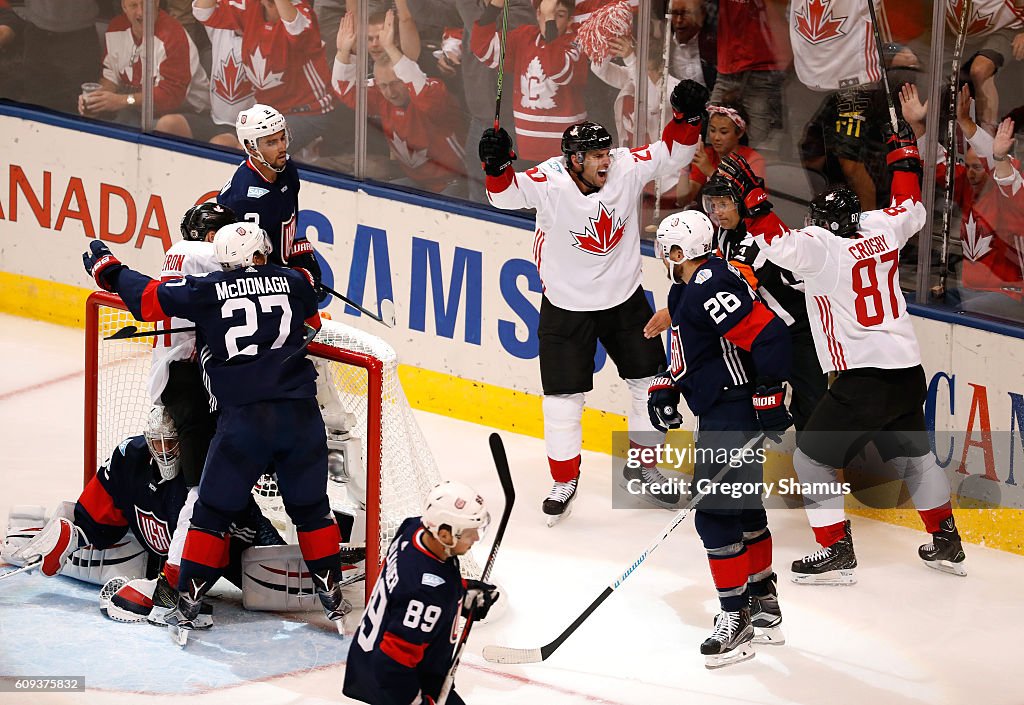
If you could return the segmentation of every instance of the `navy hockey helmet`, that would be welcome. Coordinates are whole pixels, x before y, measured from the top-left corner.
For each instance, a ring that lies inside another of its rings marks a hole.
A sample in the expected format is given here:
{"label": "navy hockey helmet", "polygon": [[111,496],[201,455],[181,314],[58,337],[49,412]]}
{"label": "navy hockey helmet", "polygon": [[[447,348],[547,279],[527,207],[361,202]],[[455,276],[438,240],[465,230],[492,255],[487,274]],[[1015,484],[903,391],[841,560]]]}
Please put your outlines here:
{"label": "navy hockey helmet", "polygon": [[561,150],[569,165],[570,156],[575,154],[581,163],[587,151],[611,149],[613,140],[607,129],[597,123],[586,121],[571,126],[564,131],[561,142]]}
{"label": "navy hockey helmet", "polygon": [[181,219],[180,228],[183,239],[191,241],[204,241],[207,233],[211,230],[215,232],[224,226],[237,222],[237,218],[232,210],[226,206],[212,202],[204,202],[188,209]]}
{"label": "navy hockey helmet", "polygon": [[818,195],[811,202],[808,219],[809,223],[823,228],[841,237],[851,238],[856,236],[860,219],[861,205],[858,197],[855,192],[843,185],[837,185]]}

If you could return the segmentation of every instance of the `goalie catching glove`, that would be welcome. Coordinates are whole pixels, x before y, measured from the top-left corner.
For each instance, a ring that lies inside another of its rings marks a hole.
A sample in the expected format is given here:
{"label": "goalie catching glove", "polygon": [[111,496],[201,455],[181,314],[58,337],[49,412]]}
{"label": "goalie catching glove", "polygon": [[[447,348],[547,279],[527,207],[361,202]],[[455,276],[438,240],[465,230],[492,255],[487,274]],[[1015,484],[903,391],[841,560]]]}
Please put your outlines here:
{"label": "goalie catching glove", "polygon": [[38,563],[40,571],[47,577],[51,577],[59,573],[72,553],[78,550],[86,542],[84,534],[73,522],[63,517],[55,517],[30,541],[17,551],[13,557],[24,565]]}
{"label": "goalie catching glove", "polygon": [[781,442],[784,433],[793,423],[793,419],[785,405],[786,388],[784,383],[778,382],[760,382],[752,397],[752,401],[758,422],[765,436],[775,442]]}
{"label": "goalie catching glove", "polygon": [[488,583],[473,579],[465,579],[464,583],[467,591],[463,601],[463,616],[468,616],[468,612],[475,604],[474,619],[480,622],[486,618],[491,608],[500,598],[500,592],[496,586]]}
{"label": "goalie catching glove", "polygon": [[106,291],[111,292],[115,291],[117,276],[125,267],[112,253],[105,243],[99,240],[92,240],[89,245],[90,251],[83,254],[83,263],[87,272],[93,277],[99,287]]}
{"label": "goalie catching glove", "polygon": [[680,395],[671,378],[666,373],[655,377],[648,390],[648,410],[651,423],[659,431],[666,432],[670,429],[678,428],[682,423],[682,418],[678,411],[678,405],[680,401]]}

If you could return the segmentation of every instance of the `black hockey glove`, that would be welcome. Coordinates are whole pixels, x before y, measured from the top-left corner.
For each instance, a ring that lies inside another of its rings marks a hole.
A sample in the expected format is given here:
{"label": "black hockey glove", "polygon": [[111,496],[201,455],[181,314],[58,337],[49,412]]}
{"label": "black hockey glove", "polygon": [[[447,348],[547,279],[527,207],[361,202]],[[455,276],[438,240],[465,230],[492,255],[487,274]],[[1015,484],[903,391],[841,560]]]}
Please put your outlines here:
{"label": "black hockey glove", "polygon": [[119,273],[126,268],[112,253],[105,243],[99,240],[92,240],[89,245],[90,251],[83,254],[83,263],[86,270],[94,279],[99,287],[109,292],[115,292]]}
{"label": "black hockey glove", "polygon": [[497,587],[491,584],[472,579],[465,579],[467,593],[463,600],[463,616],[468,616],[469,609],[475,604],[474,619],[478,621],[484,620],[488,614],[491,607],[500,598],[500,593]]}
{"label": "black hockey glove", "polygon": [[649,388],[648,410],[651,423],[659,431],[666,432],[670,429],[681,427],[682,418],[678,411],[678,405],[680,401],[680,395],[671,378],[666,373],[655,377]]}
{"label": "black hockey glove", "polygon": [[516,159],[516,155],[512,148],[512,139],[504,128],[499,127],[497,131],[492,128],[487,128],[482,134],[478,148],[478,154],[484,170],[487,175],[495,177],[500,176],[511,164]]}
{"label": "black hockey glove", "polygon": [[709,97],[707,88],[693,80],[687,79],[679,82],[673,90],[670,96],[670,104],[673,111],[673,117],[676,122],[685,122],[691,125],[700,125],[703,119]]}
{"label": "black hockey glove", "polygon": [[793,419],[786,407],[785,402],[786,387],[784,383],[779,382],[769,383],[759,384],[752,398],[752,402],[759,424],[766,437],[777,443],[781,441],[785,430],[793,425]]}
{"label": "black hockey glove", "polygon": [[889,168],[895,171],[905,171],[918,174],[922,174],[922,162],[915,135],[909,124],[905,120],[899,119],[897,125],[898,129],[894,132],[891,125],[887,123],[882,126],[883,136],[888,147],[887,162]]}
{"label": "black hockey glove", "polygon": [[328,292],[321,288],[322,274],[320,266],[311,244],[306,241],[301,241],[295,244],[299,249],[292,254],[288,261],[289,266],[294,267],[299,267],[307,270],[313,279],[314,285],[318,298],[318,302],[322,302],[329,296]]}
{"label": "black hockey glove", "polygon": [[721,160],[718,169],[720,174],[729,181],[734,193],[740,194],[741,200],[741,216],[745,218],[751,218],[767,214],[772,210],[772,204],[768,199],[768,195],[764,187],[764,181],[754,173],[749,163],[737,152],[733,152]]}

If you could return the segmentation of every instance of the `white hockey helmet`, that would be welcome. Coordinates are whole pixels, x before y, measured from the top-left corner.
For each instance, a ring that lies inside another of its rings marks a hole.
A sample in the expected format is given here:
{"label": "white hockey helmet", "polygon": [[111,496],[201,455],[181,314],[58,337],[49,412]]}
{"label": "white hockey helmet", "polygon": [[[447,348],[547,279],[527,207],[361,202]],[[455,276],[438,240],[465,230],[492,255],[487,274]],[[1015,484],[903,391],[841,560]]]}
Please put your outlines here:
{"label": "white hockey helmet", "polygon": [[671,264],[670,255],[673,247],[678,247],[681,251],[684,260],[698,259],[709,255],[714,249],[714,227],[709,218],[701,212],[693,210],[687,210],[669,216],[662,220],[657,229],[656,242],[660,250],[660,256]]}
{"label": "white hockey helmet", "polygon": [[290,143],[290,135],[285,117],[277,110],[270,106],[257,103],[248,109],[240,111],[236,119],[236,136],[246,152],[269,168],[279,172],[285,167],[279,169],[272,166],[263,159],[258,147],[258,140],[263,137],[275,134],[281,131],[285,132],[286,141]]}
{"label": "white hockey helmet", "polygon": [[144,435],[149,450],[158,467],[163,481],[171,480],[178,474],[179,468],[180,447],[177,431],[172,420],[164,406],[154,405],[148,414]]}
{"label": "white hockey helmet", "polygon": [[215,255],[223,270],[228,271],[253,265],[255,256],[258,252],[268,258],[272,249],[271,244],[264,230],[254,223],[246,221],[242,221],[221,227],[214,236]]}
{"label": "white hockey helmet", "polygon": [[[423,525],[440,541],[438,533],[443,526],[449,528],[456,543],[466,530],[476,529],[481,539],[491,519],[480,494],[465,484],[453,481],[444,481],[429,492],[425,502],[422,518]],[[450,550],[456,544],[446,545]]]}

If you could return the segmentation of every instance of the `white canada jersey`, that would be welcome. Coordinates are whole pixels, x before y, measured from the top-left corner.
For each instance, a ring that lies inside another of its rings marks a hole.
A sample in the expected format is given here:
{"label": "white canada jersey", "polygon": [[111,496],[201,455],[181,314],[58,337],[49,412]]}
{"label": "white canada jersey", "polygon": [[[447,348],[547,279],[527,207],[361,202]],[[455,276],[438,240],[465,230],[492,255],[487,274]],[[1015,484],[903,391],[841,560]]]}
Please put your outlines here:
{"label": "white canada jersey", "polygon": [[641,281],[640,233],[637,218],[637,200],[647,183],[657,177],[678,172],[690,162],[696,150],[696,132],[693,145],[674,142],[671,151],[664,140],[632,149],[611,149],[612,160],[604,188],[585,196],[567,172],[564,157],[553,158],[525,172],[516,172],[504,190],[496,191],[494,176],[487,179],[487,196],[492,205],[504,209],[535,208],[537,212],[534,246],[534,257],[548,300],[559,308],[576,311],[606,310],[623,302],[635,292]]}
{"label": "white canada jersey", "polygon": [[[904,369],[921,364],[919,348],[899,282],[899,251],[925,224],[926,210],[919,201],[907,199],[898,206],[862,213],[857,238],[843,238],[815,225],[791,231],[772,215],[755,221],[755,240],[770,261],[804,279],[807,309],[819,362],[825,372],[870,367],[889,369]],[[779,228],[760,227],[770,218]]]}
{"label": "white canada jersey", "polygon": [[[166,252],[160,276],[161,281],[180,279],[187,275],[200,275],[222,270],[216,258],[214,244],[203,241],[189,241],[183,240],[176,243]],[[195,332],[190,332],[166,334],[155,336],[148,386],[149,395],[153,403],[158,403],[169,377],[169,365],[172,361],[193,359],[195,351]],[[194,326],[193,322],[186,319],[173,317],[156,322],[156,329],[161,330]]]}
{"label": "white canada jersey", "polygon": [[[967,27],[968,36],[975,37],[988,35],[1001,30],[1019,30],[1024,29],[1024,5],[1017,5],[1014,0],[973,0],[971,14]],[[953,32],[957,31],[965,0],[946,0],[946,22]]]}
{"label": "white canada jersey", "polygon": [[[795,0],[791,5],[789,29],[795,67],[799,80],[811,90],[832,91],[841,88],[875,83],[881,79],[880,63],[867,6],[863,0]],[[885,24],[880,1],[875,0],[880,23]]]}

